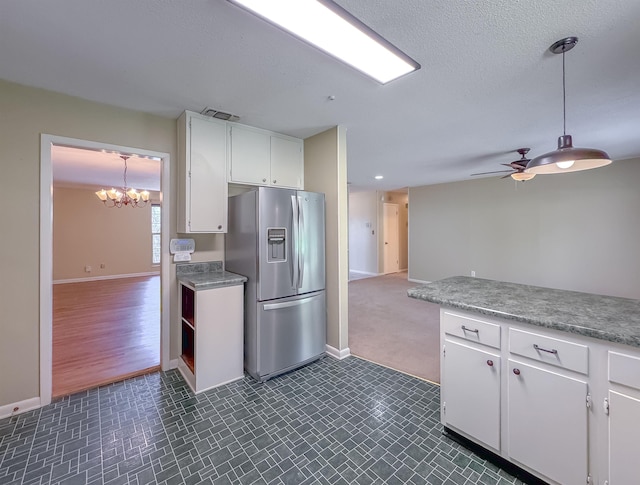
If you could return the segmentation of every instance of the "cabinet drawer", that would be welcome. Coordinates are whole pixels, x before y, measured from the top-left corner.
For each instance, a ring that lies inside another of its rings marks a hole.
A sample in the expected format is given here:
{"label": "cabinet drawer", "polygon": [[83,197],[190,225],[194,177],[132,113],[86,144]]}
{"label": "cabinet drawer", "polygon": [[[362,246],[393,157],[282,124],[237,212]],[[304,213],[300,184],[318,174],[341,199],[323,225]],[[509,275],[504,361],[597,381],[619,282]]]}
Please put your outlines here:
{"label": "cabinet drawer", "polygon": [[588,346],[537,334],[523,331],[511,328],[509,334],[509,351],[514,354],[530,358],[542,362],[567,369],[587,375],[588,373]]}
{"label": "cabinet drawer", "polygon": [[498,349],[500,348],[500,325],[495,324],[445,311],[442,315],[442,320],[441,324],[445,333],[450,335]]}
{"label": "cabinet drawer", "polygon": [[640,358],[611,351],[608,352],[609,362],[609,381],[615,383],[621,384],[636,389],[640,389]]}

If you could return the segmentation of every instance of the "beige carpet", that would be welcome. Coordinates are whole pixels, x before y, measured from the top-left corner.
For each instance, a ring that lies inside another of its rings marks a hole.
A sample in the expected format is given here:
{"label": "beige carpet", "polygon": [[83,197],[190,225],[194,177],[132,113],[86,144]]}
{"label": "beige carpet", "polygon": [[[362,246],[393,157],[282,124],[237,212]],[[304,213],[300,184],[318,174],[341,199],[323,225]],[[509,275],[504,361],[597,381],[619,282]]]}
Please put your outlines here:
{"label": "beige carpet", "polygon": [[406,293],[407,289],[419,285],[408,281],[406,272],[394,274],[357,280],[349,282],[349,346],[352,354],[397,370],[438,383],[440,379],[439,350],[439,305],[409,298]]}

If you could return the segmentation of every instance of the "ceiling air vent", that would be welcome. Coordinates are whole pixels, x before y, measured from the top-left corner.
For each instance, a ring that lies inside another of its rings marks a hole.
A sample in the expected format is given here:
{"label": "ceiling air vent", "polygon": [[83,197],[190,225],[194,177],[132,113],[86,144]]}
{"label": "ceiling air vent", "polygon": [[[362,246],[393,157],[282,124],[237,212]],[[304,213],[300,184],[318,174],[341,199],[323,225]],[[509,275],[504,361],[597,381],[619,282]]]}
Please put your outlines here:
{"label": "ceiling air vent", "polygon": [[239,116],[238,116],[220,111],[207,107],[202,110],[200,114],[223,120],[228,121],[234,122],[240,120]]}

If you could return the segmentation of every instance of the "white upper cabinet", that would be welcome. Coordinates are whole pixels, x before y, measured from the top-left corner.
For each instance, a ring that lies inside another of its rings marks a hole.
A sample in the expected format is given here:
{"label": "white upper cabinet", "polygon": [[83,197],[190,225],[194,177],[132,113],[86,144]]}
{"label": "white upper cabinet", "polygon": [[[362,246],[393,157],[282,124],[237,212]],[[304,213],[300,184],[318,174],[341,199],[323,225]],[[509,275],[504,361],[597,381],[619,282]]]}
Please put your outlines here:
{"label": "white upper cabinet", "polygon": [[260,185],[268,185],[270,181],[270,133],[249,127],[238,125],[230,125],[231,167],[230,173],[232,182]]}
{"label": "white upper cabinet", "polygon": [[304,174],[303,141],[295,138],[248,126],[229,123],[230,141],[230,182],[243,184],[272,186],[304,189]]}
{"label": "white upper cabinet", "polygon": [[178,119],[179,192],[178,199],[178,222],[177,233],[227,233],[227,218],[228,188],[226,175],[227,171],[227,122],[186,111]]}
{"label": "white upper cabinet", "polygon": [[271,135],[271,142],[270,150],[271,158],[271,184],[274,185],[303,189],[303,173],[304,169],[303,154],[303,144],[302,140],[286,137],[279,135]]}

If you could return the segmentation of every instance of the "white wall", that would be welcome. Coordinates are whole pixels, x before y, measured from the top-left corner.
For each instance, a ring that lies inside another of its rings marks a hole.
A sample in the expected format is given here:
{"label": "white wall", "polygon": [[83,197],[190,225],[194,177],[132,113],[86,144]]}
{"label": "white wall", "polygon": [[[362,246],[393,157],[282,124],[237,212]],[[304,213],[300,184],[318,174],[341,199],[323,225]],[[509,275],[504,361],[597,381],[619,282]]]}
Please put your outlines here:
{"label": "white wall", "polygon": [[355,192],[349,194],[349,270],[372,274],[378,274],[378,256],[377,252],[378,232],[377,194],[374,190],[365,192]]}
{"label": "white wall", "polygon": [[473,269],[478,277],[541,286],[640,299],[640,159],[613,162],[610,166],[588,171],[556,175],[540,175],[526,183],[492,177],[477,180],[410,188],[409,278],[430,281],[456,275],[469,275]]}

